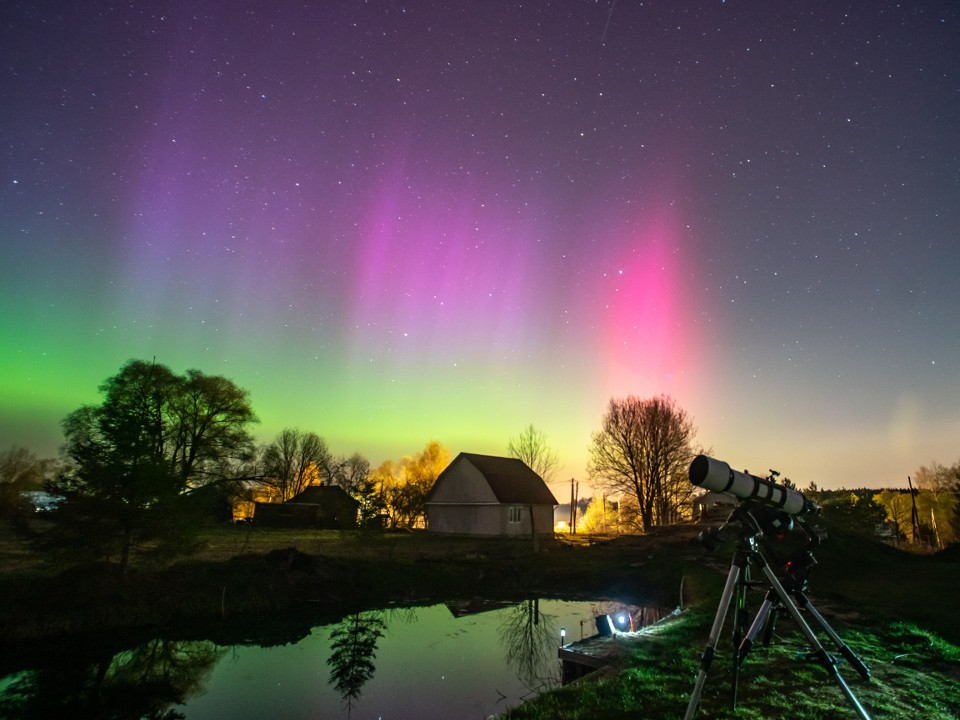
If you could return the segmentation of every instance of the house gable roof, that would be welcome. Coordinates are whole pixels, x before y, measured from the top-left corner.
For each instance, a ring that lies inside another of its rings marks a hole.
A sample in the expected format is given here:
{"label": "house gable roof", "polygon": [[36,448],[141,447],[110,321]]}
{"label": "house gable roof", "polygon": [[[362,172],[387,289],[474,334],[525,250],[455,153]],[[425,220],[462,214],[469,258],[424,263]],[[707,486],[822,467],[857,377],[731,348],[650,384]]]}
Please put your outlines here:
{"label": "house gable roof", "polygon": [[356,500],[348,495],[343,489],[338,486],[326,486],[314,485],[306,488],[298,494],[286,502],[300,504],[312,504],[321,505],[333,503],[341,503],[348,502],[357,505],[359,504]]}
{"label": "house gable roof", "polygon": [[466,462],[473,466],[484,478],[497,501],[502,504],[558,505],[557,501],[541,477],[522,461],[518,459],[470,453],[460,453],[440,475],[427,497],[427,502],[447,474],[460,463]]}

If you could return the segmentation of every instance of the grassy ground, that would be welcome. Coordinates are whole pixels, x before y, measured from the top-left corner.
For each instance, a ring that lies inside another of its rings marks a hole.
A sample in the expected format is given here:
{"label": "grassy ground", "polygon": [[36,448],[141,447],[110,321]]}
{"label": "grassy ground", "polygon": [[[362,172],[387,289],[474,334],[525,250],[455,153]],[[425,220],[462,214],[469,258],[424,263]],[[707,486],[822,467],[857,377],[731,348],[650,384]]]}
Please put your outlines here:
{"label": "grassy ground", "polygon": [[[641,718],[668,720],[683,717],[699,666],[699,659],[713,616],[696,610],[637,645],[627,665],[618,673],[583,681],[541,696],[504,715],[510,720],[545,720],[552,717],[570,720],[615,720]],[[955,720],[960,703],[960,650],[912,624],[893,623],[869,629],[843,626],[841,635],[859,657],[869,661],[873,679],[864,682],[847,664],[838,669],[873,718],[924,718],[928,720]],[[782,634],[770,647],[755,646],[742,669],[738,686],[738,710],[730,709],[732,678],[729,641],[725,635],[706,680],[697,717],[724,720],[768,720],[775,718],[838,720],[857,717],[855,710],[822,666],[804,657],[810,646],[793,628],[781,627]]]}
{"label": "grassy ground", "polygon": [[[956,592],[960,569],[954,552],[934,556],[909,554],[835,529],[832,539],[816,552],[820,563],[811,575],[810,599],[856,656],[870,667],[871,679],[865,682],[841,656],[837,669],[872,718],[956,720],[960,717],[960,624],[957,617]],[[685,566],[685,584],[691,608],[676,620],[654,629],[635,645],[619,672],[599,674],[540,696],[503,716],[508,720],[619,720],[646,718],[670,720],[684,717],[733,551],[727,545],[714,553],[704,553]],[[857,713],[829,671],[811,657],[811,646],[790,618],[780,618],[770,646],[755,645],[739,673],[737,710],[731,710],[733,680],[731,622],[727,617],[706,681],[696,717],[723,720],[760,720],[796,718],[826,720],[857,717]],[[816,623],[811,624],[828,653],[840,656],[835,646]],[[761,590],[750,592],[747,605],[754,613],[762,599]]]}

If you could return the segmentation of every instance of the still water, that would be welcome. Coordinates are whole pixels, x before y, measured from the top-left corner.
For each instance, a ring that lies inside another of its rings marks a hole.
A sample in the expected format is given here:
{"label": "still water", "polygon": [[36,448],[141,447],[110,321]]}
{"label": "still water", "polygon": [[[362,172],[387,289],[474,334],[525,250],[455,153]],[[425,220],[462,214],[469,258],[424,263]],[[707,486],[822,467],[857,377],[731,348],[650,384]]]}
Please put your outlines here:
{"label": "still water", "polygon": [[220,719],[295,719],[338,718],[398,720],[432,718],[478,720],[504,711],[560,683],[560,667],[557,654],[563,628],[566,643],[594,634],[596,615],[609,615],[625,626],[636,627],[658,619],[659,612],[611,603],[529,600],[513,604],[459,603],[369,611],[347,616],[337,623],[313,627],[300,638],[279,644],[250,639],[229,644],[205,639],[157,639],[128,648],[87,653],[51,653],[48,660],[0,679],[0,718],[68,717]]}

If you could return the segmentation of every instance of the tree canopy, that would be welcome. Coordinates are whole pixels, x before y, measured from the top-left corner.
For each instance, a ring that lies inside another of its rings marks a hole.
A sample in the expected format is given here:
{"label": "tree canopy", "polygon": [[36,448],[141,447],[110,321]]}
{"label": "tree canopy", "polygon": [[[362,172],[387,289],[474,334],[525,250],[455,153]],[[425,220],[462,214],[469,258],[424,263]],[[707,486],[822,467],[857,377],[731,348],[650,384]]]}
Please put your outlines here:
{"label": "tree canopy", "polygon": [[[365,499],[361,499],[361,513],[365,504],[375,504],[384,512],[391,528],[403,527],[408,528],[422,527],[424,523],[424,500],[439,475],[450,462],[450,452],[437,441],[428,442],[422,452],[412,456],[407,456],[398,462],[387,460],[370,475],[370,486]],[[376,504],[372,499],[372,495],[377,498]]]}
{"label": "tree canopy", "polygon": [[56,515],[60,531],[69,535],[69,539],[105,558],[118,552],[121,564],[126,565],[131,548],[170,537],[172,529],[182,518],[180,499],[190,492],[231,477],[234,468],[252,453],[252,439],[247,429],[256,419],[245,392],[228,379],[191,370],[179,376],[162,364],[132,359],[100,386],[102,404],[82,406],[63,420],[68,466],[49,487],[65,499]]}

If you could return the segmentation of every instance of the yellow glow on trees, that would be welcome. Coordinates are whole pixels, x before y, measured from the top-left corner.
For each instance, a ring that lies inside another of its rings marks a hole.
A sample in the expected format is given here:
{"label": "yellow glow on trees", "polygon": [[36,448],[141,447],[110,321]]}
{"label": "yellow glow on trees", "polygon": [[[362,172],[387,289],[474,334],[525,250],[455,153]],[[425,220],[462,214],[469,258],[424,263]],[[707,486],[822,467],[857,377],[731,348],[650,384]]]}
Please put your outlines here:
{"label": "yellow glow on trees", "polygon": [[618,512],[616,507],[603,496],[595,496],[591,500],[578,523],[578,530],[586,533],[597,534],[603,534],[619,532]]}
{"label": "yellow glow on trees", "polygon": [[422,452],[411,456],[406,456],[398,462],[388,460],[373,472],[370,479],[374,484],[383,503],[389,527],[424,528],[424,500],[439,475],[451,460],[450,452],[437,441],[432,441],[427,444]]}

